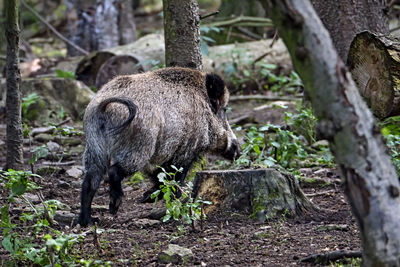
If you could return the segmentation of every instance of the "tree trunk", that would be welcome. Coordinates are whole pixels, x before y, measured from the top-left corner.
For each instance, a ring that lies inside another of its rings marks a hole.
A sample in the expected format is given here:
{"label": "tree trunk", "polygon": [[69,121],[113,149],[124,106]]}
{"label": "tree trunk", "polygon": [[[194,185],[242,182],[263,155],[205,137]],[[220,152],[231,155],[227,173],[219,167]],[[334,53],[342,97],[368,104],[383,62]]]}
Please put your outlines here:
{"label": "tree trunk", "polygon": [[364,99],[373,111],[374,115],[381,119],[391,116],[400,115],[400,64],[398,56],[400,53],[400,40],[392,36],[384,36],[368,32],[364,32],[357,35],[351,44],[347,64],[352,74],[354,80],[358,86],[360,94],[364,97]]}
{"label": "tree trunk", "polygon": [[371,113],[360,96],[353,80],[342,62],[338,57],[328,33],[325,29],[308,1],[288,0],[284,1],[276,0],[265,0],[264,4],[285,42],[292,57],[293,63],[304,83],[319,121],[319,129],[326,139],[330,141],[332,151],[339,166],[344,179],[345,191],[360,229],[363,251],[363,265],[368,266],[400,266],[400,199],[399,181],[378,128]]}
{"label": "tree trunk", "polygon": [[343,62],[347,62],[347,57],[351,42],[358,33],[367,30],[377,32],[384,34],[389,34],[389,26],[387,14],[388,8],[386,4],[386,0],[356,0],[352,1],[344,0],[327,1],[323,0],[311,0],[313,5],[324,25],[330,34],[339,55]]}
{"label": "tree trunk", "polygon": [[[119,45],[126,44],[136,40],[136,28],[133,15],[132,0],[120,0],[116,1],[112,0],[83,1],[73,0],[66,0],[68,16],[68,23],[69,39],[79,46],[87,51],[101,50]],[[82,54],[74,48],[67,44],[68,53],[69,57]]]}
{"label": "tree trunk", "polygon": [[23,153],[22,149],[23,141],[23,136],[21,118],[21,101],[20,82],[21,80],[19,66],[19,34],[20,32],[18,24],[18,4],[16,0],[7,0],[5,3],[6,18],[5,23],[5,33],[7,41],[7,51],[6,74],[7,93],[6,104],[6,110],[7,114],[6,121],[7,127],[6,142],[7,148],[6,165],[5,169],[21,169],[23,162]]}
{"label": "tree trunk", "polygon": [[176,66],[187,67],[202,70],[202,57],[200,47],[200,31],[199,27],[200,21],[198,4],[196,0],[163,0],[164,22],[165,50],[165,56],[166,66]]}
{"label": "tree trunk", "polygon": [[303,194],[295,177],[289,174],[284,174],[274,169],[259,169],[255,170],[237,170],[215,171],[203,171],[196,174],[194,181],[193,192],[195,197],[199,196],[204,200],[212,201],[212,205],[204,207],[206,213],[217,207],[226,210],[243,212],[251,214],[259,220],[264,221],[268,218],[270,219],[285,215],[292,217],[302,216],[316,209],[308,199]]}

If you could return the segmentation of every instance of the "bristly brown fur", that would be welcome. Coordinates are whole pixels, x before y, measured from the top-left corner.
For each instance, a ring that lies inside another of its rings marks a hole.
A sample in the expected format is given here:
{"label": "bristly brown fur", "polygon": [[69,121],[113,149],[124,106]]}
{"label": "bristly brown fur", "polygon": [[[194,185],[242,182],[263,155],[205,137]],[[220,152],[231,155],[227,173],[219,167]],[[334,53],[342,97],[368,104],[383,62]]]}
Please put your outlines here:
{"label": "bristly brown fur", "polygon": [[[217,153],[231,159],[238,155],[239,149],[236,138],[231,129],[226,118],[225,111],[229,94],[222,80],[214,74],[205,74],[199,71],[185,68],[167,68],[141,74],[121,76],[117,77],[105,85],[96,95],[87,107],[84,118],[84,128],[86,136],[86,147],[84,155],[85,179],[82,186],[80,223],[84,225],[90,222],[90,207],[93,196],[104,174],[108,170],[110,183],[110,212],[115,213],[120,205],[122,197],[121,179],[138,171],[146,172],[152,179],[155,184],[153,191],[157,189],[158,183],[156,166],[161,166],[167,169],[172,165],[184,168],[184,172],[176,178],[182,182],[193,161],[200,155],[207,152]],[[113,134],[109,133],[114,130]]]}

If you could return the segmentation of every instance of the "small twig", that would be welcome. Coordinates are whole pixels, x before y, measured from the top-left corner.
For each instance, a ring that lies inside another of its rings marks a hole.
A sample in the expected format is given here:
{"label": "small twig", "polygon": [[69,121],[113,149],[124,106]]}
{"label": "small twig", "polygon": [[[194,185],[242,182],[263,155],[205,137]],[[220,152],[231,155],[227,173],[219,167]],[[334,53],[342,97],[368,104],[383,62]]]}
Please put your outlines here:
{"label": "small twig", "polygon": [[339,251],[334,251],[322,254],[314,254],[304,258],[299,261],[302,262],[307,262],[317,264],[329,264],[330,261],[334,261],[339,259],[348,258],[358,258],[362,257],[362,252],[360,251],[351,251],[337,250]]}
{"label": "small twig", "polygon": [[252,66],[254,68],[256,63],[264,58],[270,54],[271,54],[272,51],[269,51],[265,53],[258,57],[253,61]]}
{"label": "small twig", "polygon": [[238,26],[237,29],[238,31],[254,40],[261,40],[262,38],[263,37],[259,35],[255,33],[254,33],[247,29],[243,27]]}
{"label": "small twig", "polygon": [[275,43],[279,38],[279,33],[277,29],[276,28],[274,35],[272,39],[272,41],[270,45],[270,48],[272,48]]}
{"label": "small twig", "polygon": [[101,247],[100,242],[97,235],[97,223],[94,223],[94,242],[96,247],[98,251],[99,256],[101,253]]}
{"label": "small twig", "polygon": [[58,37],[62,40],[70,45],[85,55],[88,55],[89,53],[89,52],[83,49],[72,42],[66,38],[60,33],[50,24],[39,14],[32,8],[28,5],[26,3],[24,0],[21,0],[22,5],[32,13],[43,23]]}
{"label": "small twig", "polygon": [[3,55],[0,55],[0,60],[2,60],[6,61],[7,57]]}
{"label": "small twig", "polygon": [[208,14],[202,15],[200,15],[200,20],[202,20],[209,17],[219,14],[219,10],[212,12]]}

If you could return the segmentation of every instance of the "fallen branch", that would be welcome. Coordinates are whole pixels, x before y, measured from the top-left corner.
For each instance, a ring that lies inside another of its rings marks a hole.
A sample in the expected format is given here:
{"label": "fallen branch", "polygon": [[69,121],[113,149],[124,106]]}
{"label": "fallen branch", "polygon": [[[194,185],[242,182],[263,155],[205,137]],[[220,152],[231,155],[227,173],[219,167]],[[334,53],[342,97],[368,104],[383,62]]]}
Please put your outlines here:
{"label": "fallen branch", "polygon": [[324,195],[331,193],[335,193],[337,191],[335,190],[328,190],[326,191],[313,193],[305,194],[305,196],[309,198],[312,197]]}
{"label": "fallen branch", "polygon": [[293,101],[300,100],[301,98],[301,96],[289,97],[273,96],[259,95],[239,95],[237,96],[232,96],[230,97],[230,101],[234,101],[253,100],[259,100],[278,101]]}
{"label": "fallen branch", "polygon": [[76,162],[75,161],[59,162],[51,162],[45,161],[41,164],[51,166],[70,166],[76,164]]}
{"label": "fallen branch", "polygon": [[89,52],[83,49],[72,42],[66,38],[60,33],[50,24],[39,14],[32,8],[28,5],[26,3],[24,0],[21,0],[22,5],[27,9],[33,14],[43,23],[58,37],[62,40],[70,45],[85,55],[88,55],[89,53]]}
{"label": "fallen branch", "polygon": [[349,258],[361,258],[362,256],[362,252],[360,251],[351,251],[337,250],[339,251],[334,251],[326,253],[320,254],[314,254],[304,258],[299,261],[302,262],[306,262],[316,264],[322,264],[324,265],[329,264],[330,261],[335,261],[340,259]]}
{"label": "fallen branch", "polygon": [[237,17],[232,19],[221,21],[214,22],[206,24],[205,26],[212,27],[222,27],[239,26],[260,27],[273,27],[273,24],[271,20],[267,18],[256,17],[244,16],[239,16]]}

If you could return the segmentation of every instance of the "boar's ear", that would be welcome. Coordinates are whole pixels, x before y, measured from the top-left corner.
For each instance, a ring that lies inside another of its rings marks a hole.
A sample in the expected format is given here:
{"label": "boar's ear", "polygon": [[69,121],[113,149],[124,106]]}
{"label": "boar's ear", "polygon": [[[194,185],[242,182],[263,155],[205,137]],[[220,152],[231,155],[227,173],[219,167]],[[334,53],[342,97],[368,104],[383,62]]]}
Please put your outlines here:
{"label": "boar's ear", "polygon": [[208,95],[211,103],[211,107],[214,113],[218,113],[216,112],[220,109],[221,101],[225,92],[225,86],[224,82],[218,75],[214,74],[207,74],[206,77],[206,86]]}

